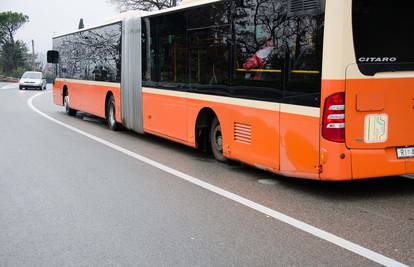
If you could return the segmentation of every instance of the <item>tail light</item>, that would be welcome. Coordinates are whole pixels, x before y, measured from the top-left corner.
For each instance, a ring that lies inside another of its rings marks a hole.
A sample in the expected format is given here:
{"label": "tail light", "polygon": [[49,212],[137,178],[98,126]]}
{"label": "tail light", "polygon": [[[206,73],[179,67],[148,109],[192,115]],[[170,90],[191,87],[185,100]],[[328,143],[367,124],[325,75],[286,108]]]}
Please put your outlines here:
{"label": "tail light", "polygon": [[341,92],[342,93],[336,93],[326,98],[325,103],[323,116],[322,133],[323,138],[331,141],[338,142],[345,142],[345,93]]}

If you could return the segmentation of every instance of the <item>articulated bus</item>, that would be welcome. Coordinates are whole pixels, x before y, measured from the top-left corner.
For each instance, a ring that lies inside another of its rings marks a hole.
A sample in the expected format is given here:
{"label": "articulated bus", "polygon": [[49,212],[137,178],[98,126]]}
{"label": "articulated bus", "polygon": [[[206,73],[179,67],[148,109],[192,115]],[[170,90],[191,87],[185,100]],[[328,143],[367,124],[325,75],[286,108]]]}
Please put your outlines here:
{"label": "articulated bus", "polygon": [[105,24],[54,37],[52,50],[48,52],[48,62],[55,63],[57,75],[53,88],[54,104],[63,105],[70,116],[79,111],[89,113],[106,119],[110,129],[115,130],[121,126],[137,132],[157,135],[193,147],[210,151],[218,161],[235,160],[285,176],[334,181],[400,175],[414,173],[414,36],[413,3],[405,0],[185,0],[177,7],[151,12],[128,12]]}

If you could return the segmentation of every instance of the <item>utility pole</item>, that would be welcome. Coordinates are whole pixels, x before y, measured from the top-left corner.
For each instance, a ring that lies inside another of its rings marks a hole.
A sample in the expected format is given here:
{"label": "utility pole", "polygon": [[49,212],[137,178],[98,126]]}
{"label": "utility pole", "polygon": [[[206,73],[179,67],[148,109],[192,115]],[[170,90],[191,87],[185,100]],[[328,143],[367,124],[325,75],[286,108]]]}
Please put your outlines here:
{"label": "utility pole", "polygon": [[35,53],[34,44],[34,40],[32,40],[32,70],[36,69],[35,68]]}

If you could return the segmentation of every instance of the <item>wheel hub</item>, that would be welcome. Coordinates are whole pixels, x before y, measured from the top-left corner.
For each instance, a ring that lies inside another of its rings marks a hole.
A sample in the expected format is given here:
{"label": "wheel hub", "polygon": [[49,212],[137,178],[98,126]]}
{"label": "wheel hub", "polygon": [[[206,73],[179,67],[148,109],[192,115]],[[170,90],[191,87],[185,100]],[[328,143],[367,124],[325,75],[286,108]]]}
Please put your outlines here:
{"label": "wheel hub", "polygon": [[115,123],[114,109],[113,105],[110,105],[109,114],[109,118],[111,125],[114,125]]}
{"label": "wheel hub", "polygon": [[216,146],[219,151],[222,151],[222,135],[220,127],[217,127],[215,130],[215,142]]}

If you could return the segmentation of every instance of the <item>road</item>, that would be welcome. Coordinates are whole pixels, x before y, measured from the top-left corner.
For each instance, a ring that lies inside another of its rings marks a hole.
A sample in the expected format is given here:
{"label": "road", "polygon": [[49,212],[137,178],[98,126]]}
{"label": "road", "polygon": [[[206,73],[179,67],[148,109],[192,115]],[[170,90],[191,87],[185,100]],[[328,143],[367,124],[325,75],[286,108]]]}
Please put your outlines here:
{"label": "road", "polygon": [[[331,234],[399,263],[414,266],[414,180],[409,177],[392,177],[354,182],[330,183],[284,178],[237,163],[223,164],[215,162],[210,156],[187,147],[149,135],[139,135],[128,131],[110,132],[102,119],[81,113],[74,117],[67,116],[62,107],[53,105],[50,91],[32,99],[34,108],[71,128],[67,128],[37,113],[26,102],[40,91],[19,91],[15,84],[0,83],[0,266],[110,266],[114,265],[137,266],[318,266],[379,266],[378,262],[331,242],[263,213],[253,205],[245,205],[236,201],[242,198]],[[173,170],[169,172],[137,159],[132,154],[153,160]],[[204,182],[208,187],[204,188],[182,178],[180,172]],[[223,194],[215,192],[209,187],[223,189]],[[236,200],[227,197],[231,192]]]}

